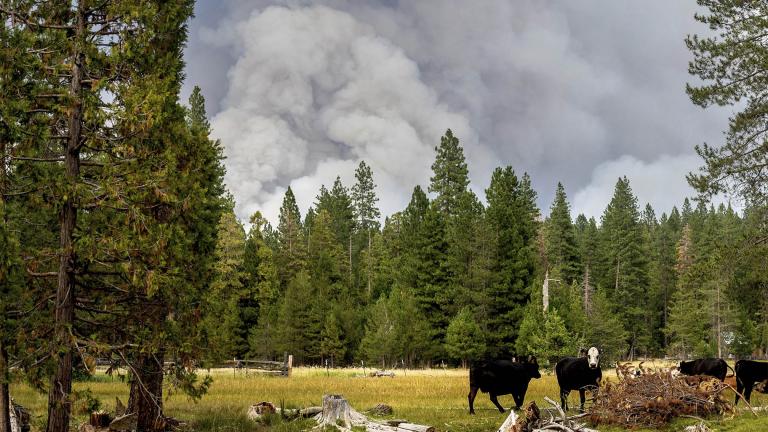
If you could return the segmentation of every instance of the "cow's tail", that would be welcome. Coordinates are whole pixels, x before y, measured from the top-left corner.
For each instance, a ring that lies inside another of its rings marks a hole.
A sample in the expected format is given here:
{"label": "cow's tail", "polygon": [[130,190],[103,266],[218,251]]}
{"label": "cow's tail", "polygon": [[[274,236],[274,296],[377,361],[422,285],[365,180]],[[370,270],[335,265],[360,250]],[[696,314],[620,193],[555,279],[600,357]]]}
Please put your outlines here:
{"label": "cow's tail", "polygon": [[733,371],[733,375],[727,376],[726,376],[727,378],[730,377],[736,376],[736,372],[726,361],[726,367],[731,370],[732,373]]}

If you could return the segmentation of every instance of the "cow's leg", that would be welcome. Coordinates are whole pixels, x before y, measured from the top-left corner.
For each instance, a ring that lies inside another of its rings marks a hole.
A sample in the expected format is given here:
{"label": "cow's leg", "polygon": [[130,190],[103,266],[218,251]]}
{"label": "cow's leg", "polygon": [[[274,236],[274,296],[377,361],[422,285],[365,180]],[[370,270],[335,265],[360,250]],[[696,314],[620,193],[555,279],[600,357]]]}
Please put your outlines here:
{"label": "cow's leg", "polygon": [[475,414],[475,412],[473,406],[474,401],[478,390],[478,387],[470,387],[470,390],[468,395],[469,411],[470,414]]}
{"label": "cow's leg", "polygon": [[586,389],[583,388],[579,389],[580,405],[580,412],[584,412],[585,398],[585,390]]}
{"label": "cow's leg", "polygon": [[745,383],[744,384],[744,392],[743,394],[746,401],[748,403],[750,402],[750,398],[754,383],[750,381]]}
{"label": "cow's leg", "polygon": [[516,392],[514,394],[513,392],[513,397],[515,404],[515,409],[520,410],[523,403],[524,395]]}
{"label": "cow's leg", "polygon": [[562,390],[561,388],[560,395],[561,403],[561,407],[564,411],[568,411],[567,398],[570,391]]}
{"label": "cow's leg", "polygon": [[505,412],[504,408],[501,406],[497,399],[497,395],[494,393],[490,393],[490,399],[499,410],[501,413]]}
{"label": "cow's leg", "polygon": [[736,379],[737,389],[737,393],[735,397],[735,401],[734,405],[737,405],[741,397],[740,395],[743,395],[743,392],[744,386],[741,379],[737,376]]}

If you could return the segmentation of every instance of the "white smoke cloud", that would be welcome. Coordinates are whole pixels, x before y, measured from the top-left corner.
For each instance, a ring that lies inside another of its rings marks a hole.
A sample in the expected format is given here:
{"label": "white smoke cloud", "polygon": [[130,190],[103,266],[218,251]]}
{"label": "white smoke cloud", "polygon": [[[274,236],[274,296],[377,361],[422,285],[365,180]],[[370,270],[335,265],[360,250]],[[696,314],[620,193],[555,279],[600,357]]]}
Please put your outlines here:
{"label": "white smoke cloud", "polygon": [[[573,217],[582,213],[599,221],[606,207],[613,197],[615,185],[620,177],[626,176],[635,195],[638,199],[638,208],[642,211],[646,204],[650,203],[659,218],[662,212],[669,214],[673,206],[680,207],[685,197],[695,198],[696,193],[686,181],[685,176],[688,172],[696,171],[700,165],[700,158],[694,154],[672,155],[662,155],[652,162],[645,162],[632,156],[626,155],[599,165],[593,170],[589,184],[577,191],[572,198],[573,207],[572,212]],[[713,201],[715,205],[728,202],[727,196],[718,196]]]}
{"label": "white smoke cloud", "polygon": [[[274,222],[286,186],[291,184],[303,212],[312,203],[320,184],[330,185],[338,174],[349,187],[354,182],[353,173],[360,160],[365,160],[372,166],[379,189],[382,210],[386,214],[402,209],[413,185],[427,183],[436,143],[447,128],[452,128],[467,148],[477,148],[477,135],[465,116],[440,103],[434,91],[421,80],[419,68],[402,50],[347,13],[320,6],[303,8],[271,7],[253,13],[233,30],[220,34],[218,39],[237,52],[238,60],[228,72],[229,89],[221,112],[212,119],[213,134],[222,140],[227,158],[226,182],[238,201],[237,213],[242,219],[258,208]],[[492,159],[488,151],[482,150],[468,155],[469,163],[489,170]]]}
{"label": "white smoke cloud", "polygon": [[[473,189],[482,197],[494,166],[512,165],[517,172],[528,171],[539,194],[539,206],[547,213],[558,180],[569,190],[587,190],[596,185],[594,176],[625,156],[633,158],[636,164],[624,164],[628,169],[659,164],[664,154],[687,155],[697,143],[721,143],[728,113],[714,108],[703,112],[691,104],[684,92],[690,54],[682,41],[687,34],[707,31],[693,20],[696,2],[645,1],[635,4],[602,1],[470,0],[421,0],[417,1],[297,0],[198,0],[199,21],[192,21],[188,63],[189,84],[201,83],[212,109],[214,133],[226,146],[227,183],[238,201],[238,214],[243,218],[258,208],[273,219],[287,185],[307,190],[297,194],[303,212],[311,203],[321,183],[329,185],[338,174],[351,186],[353,167],[363,158],[373,167],[384,215],[403,208],[415,184],[427,184],[436,144],[446,128],[451,127],[462,140],[469,163]],[[653,191],[677,204],[689,193],[683,176],[701,164],[691,155],[687,170],[663,173],[681,187]],[[591,208],[591,203],[579,204],[573,195],[575,208]],[[639,191],[645,176],[631,183]],[[665,202],[649,196],[640,201]],[[588,210],[599,216],[603,209]]]}

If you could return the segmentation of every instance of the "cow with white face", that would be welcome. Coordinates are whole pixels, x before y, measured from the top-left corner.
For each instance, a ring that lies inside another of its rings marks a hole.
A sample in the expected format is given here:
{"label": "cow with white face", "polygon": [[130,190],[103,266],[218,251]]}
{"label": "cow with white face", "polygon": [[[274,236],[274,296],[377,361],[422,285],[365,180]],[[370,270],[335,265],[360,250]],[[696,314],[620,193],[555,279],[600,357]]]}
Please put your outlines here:
{"label": "cow with white face", "polygon": [[600,356],[599,350],[595,347],[591,347],[587,352],[587,360],[588,364],[591,369],[595,369],[599,367],[599,354]]}
{"label": "cow with white face", "polygon": [[586,351],[586,356],[578,357],[570,357],[560,360],[556,365],[555,370],[560,390],[561,405],[564,410],[568,410],[567,399],[568,394],[573,390],[578,390],[580,397],[580,410],[584,411],[585,395],[585,390],[592,390],[595,396],[599,388],[599,384],[602,377],[599,361],[600,361],[600,351],[595,347],[591,347]]}

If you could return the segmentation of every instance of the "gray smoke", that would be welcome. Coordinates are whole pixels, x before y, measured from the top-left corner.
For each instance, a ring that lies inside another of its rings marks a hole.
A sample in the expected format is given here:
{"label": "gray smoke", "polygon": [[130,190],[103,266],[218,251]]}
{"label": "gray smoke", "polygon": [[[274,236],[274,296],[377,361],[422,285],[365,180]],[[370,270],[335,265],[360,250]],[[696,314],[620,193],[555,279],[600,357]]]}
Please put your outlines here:
{"label": "gray smoke", "polygon": [[727,113],[694,108],[684,93],[689,55],[682,41],[686,34],[706,30],[692,19],[696,2],[646,1],[642,2],[505,0],[443,2],[439,0],[368,2],[335,0],[319,1],[233,1],[220,11],[204,0],[198,6],[198,21],[193,21],[188,52],[188,85],[201,84],[209,102],[215,136],[221,138],[226,148],[227,182],[237,200],[241,219],[258,209],[274,220],[286,187],[291,184],[304,212],[322,183],[329,185],[338,174],[350,186],[354,168],[362,158],[373,166],[384,215],[404,208],[414,184],[427,185],[438,139],[449,126],[461,139],[467,156],[474,189],[481,196],[494,166],[511,164],[518,172],[529,171],[540,196],[539,203],[546,214],[557,181],[564,182],[576,212],[599,216],[609,199],[618,175],[627,175],[642,205],[647,201],[662,212],[692,193],[683,176],[700,164],[692,149],[695,144],[721,141]]}

